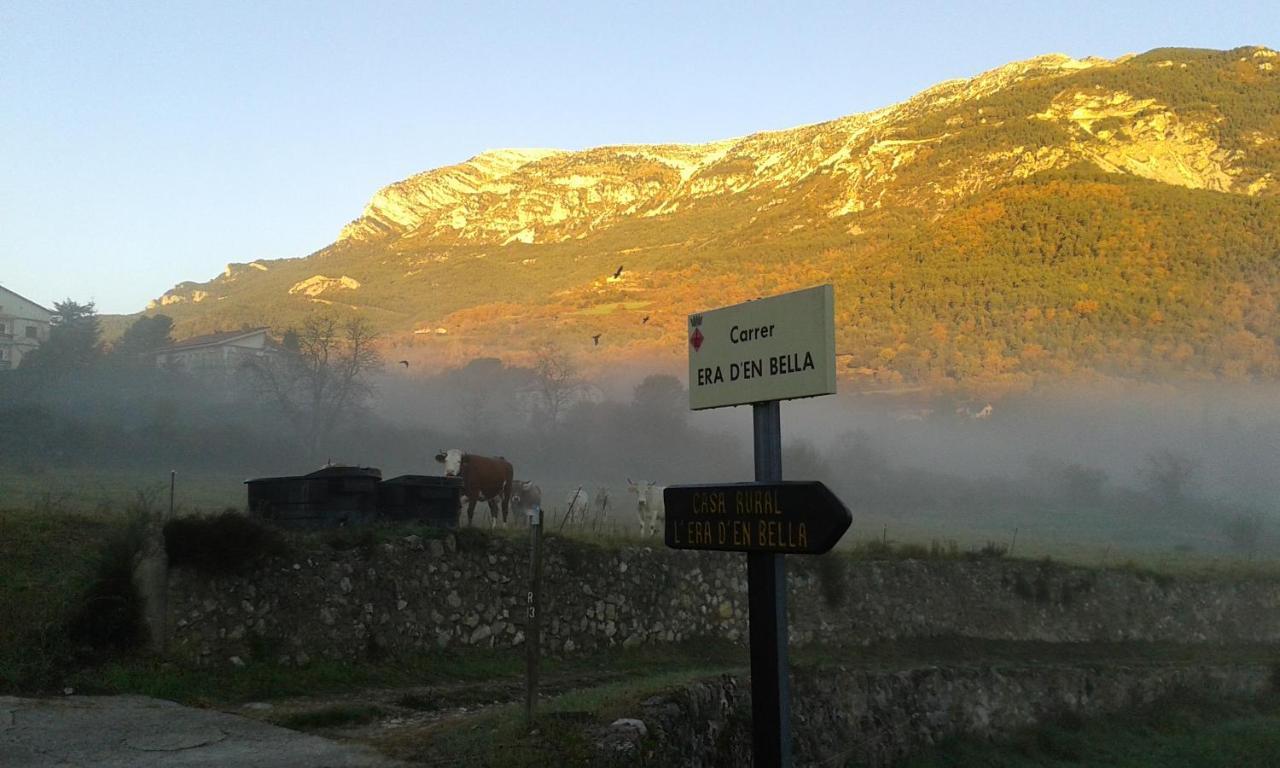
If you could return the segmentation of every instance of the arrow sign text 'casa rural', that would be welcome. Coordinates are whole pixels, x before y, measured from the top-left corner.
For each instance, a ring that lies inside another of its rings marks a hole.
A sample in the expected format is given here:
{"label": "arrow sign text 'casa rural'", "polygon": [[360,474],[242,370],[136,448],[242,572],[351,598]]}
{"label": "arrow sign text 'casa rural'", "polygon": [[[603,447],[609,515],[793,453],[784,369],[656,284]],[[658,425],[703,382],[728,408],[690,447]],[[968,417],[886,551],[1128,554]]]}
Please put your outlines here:
{"label": "arrow sign text 'casa rural'", "polygon": [[672,548],[796,554],[823,554],[834,546],[851,524],[851,513],[835,495],[819,481],[780,481],[709,485],[672,486],[665,489],[665,544]]}

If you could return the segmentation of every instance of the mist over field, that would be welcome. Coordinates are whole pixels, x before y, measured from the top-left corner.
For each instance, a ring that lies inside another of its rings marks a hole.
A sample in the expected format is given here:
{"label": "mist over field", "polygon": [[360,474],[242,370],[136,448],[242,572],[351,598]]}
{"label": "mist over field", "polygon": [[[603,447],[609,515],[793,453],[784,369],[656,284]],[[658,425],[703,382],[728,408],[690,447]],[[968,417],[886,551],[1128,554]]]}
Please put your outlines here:
{"label": "mist over field", "polygon": [[[432,375],[394,364],[371,368],[366,395],[311,446],[289,415],[250,378],[229,394],[185,373],[106,360],[68,374],[24,369],[0,378],[0,413],[8,426],[0,437],[0,467],[9,495],[56,486],[62,474],[87,471],[116,476],[122,486],[165,477],[170,469],[218,479],[214,496],[225,504],[243,505],[243,478],[308,472],[328,462],[380,467],[384,476],[441,473],[433,454],[448,447],[511,459],[518,477],[541,485],[547,510],[563,511],[567,494],[579,487],[610,498],[605,514],[624,532],[634,527],[634,497],[627,496],[627,480],[660,484],[743,481],[752,478],[750,410],[747,406],[690,413],[683,381],[670,375],[621,370],[600,386],[580,376],[572,357],[558,350],[563,377],[486,358]],[[941,395],[925,399],[851,394],[783,403],[784,478],[821,480],[831,486],[855,513],[850,539],[955,540],[963,544],[1028,542],[1139,551],[1172,551],[1244,556],[1273,554],[1280,521],[1280,394],[1273,387],[1096,383],[1043,388],[990,401]]]}

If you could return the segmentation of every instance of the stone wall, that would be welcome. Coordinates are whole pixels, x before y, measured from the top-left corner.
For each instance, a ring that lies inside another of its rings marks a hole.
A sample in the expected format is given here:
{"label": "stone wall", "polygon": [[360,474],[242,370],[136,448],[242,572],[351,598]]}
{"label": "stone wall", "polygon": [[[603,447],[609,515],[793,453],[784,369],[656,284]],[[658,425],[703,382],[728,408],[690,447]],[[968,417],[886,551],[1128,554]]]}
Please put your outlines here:
{"label": "stone wall", "polygon": [[[323,535],[290,537],[293,555],[267,560],[240,576],[214,578],[170,568],[165,596],[168,652],[179,658],[213,664],[266,656],[284,663],[461,646],[508,647],[522,644],[529,563],[527,540],[469,533],[432,540],[409,535],[350,549],[333,549]],[[1022,561],[949,559],[864,561],[828,556],[788,558],[792,642],[867,643],[895,638],[955,635],[979,638],[1060,642],[1137,640],[1182,643],[1280,642],[1280,582],[1161,579],[1124,571],[1099,571]],[[544,560],[544,648],[554,653],[714,636],[746,642],[745,557],[737,553],[673,552],[660,546],[608,550],[548,537]]]}
{"label": "stone wall", "polygon": [[[796,765],[835,765],[888,766],[921,749],[949,737],[963,734],[981,737],[1004,735],[1068,713],[1090,717],[1147,706],[1190,690],[1205,698],[1254,696],[1273,689],[1272,670],[1262,665],[1210,666],[1094,666],[1040,665],[1036,666],[921,668],[899,671],[852,669],[793,670],[793,753]],[[689,685],[679,691],[647,700],[628,722],[643,722],[643,728],[611,729],[598,742],[601,764],[622,765],[742,766],[751,764],[750,690],[746,680],[726,676]]]}

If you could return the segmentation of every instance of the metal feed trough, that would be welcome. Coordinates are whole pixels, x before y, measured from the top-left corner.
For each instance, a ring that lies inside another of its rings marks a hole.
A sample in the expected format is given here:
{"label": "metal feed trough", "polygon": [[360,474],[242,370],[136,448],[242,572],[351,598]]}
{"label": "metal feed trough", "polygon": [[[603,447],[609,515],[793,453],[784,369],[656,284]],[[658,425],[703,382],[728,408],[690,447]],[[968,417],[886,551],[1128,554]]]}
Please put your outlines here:
{"label": "metal feed trough", "polygon": [[364,525],[379,520],[415,520],[442,527],[456,527],[462,487],[462,479],[408,475],[382,482],[380,469],[367,467],[330,466],[303,476],[258,478],[246,481],[249,511],[252,516],[284,527],[299,528],[320,528]]}
{"label": "metal feed trough", "polygon": [[378,489],[378,513],[381,518],[398,521],[418,521],[437,527],[456,528],[458,523],[463,482],[461,478],[418,475],[404,475],[381,482]]}
{"label": "metal feed trough", "polygon": [[381,479],[381,470],[365,467],[327,467],[302,476],[264,478],[246,481],[250,514],[286,527],[332,527],[363,524],[372,520],[377,513],[377,487]]}

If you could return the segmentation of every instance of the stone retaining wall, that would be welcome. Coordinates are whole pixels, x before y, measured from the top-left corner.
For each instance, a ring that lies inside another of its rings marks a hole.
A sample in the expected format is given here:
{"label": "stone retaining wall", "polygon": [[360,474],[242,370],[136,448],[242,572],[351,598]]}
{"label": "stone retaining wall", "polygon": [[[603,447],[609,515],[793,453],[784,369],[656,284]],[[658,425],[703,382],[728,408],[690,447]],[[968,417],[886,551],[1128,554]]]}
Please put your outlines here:
{"label": "stone retaining wall", "polygon": [[[506,536],[448,535],[440,539],[396,537],[363,549],[334,550],[321,535],[290,538],[294,555],[267,560],[239,577],[212,578],[171,568],[164,589],[166,650],[177,658],[213,664],[264,656],[284,663],[440,648],[517,646],[523,642],[528,568],[528,542]],[[1002,640],[1081,641],[1148,641],[1221,644],[1280,641],[1280,582],[1161,579],[1120,570],[1102,571],[1022,561],[949,559],[866,561],[829,556],[788,558],[792,642],[867,643],[895,638],[952,635]],[[734,553],[676,552],[657,546],[609,550],[549,537],[545,546],[543,646],[553,653],[711,637],[746,642],[746,557]]]}
{"label": "stone retaining wall", "polygon": [[[796,765],[833,765],[888,766],[943,739],[963,734],[984,737],[1004,735],[1068,713],[1087,717],[1140,708],[1189,691],[1206,698],[1255,696],[1274,689],[1273,670],[1261,665],[1211,666],[1040,666],[921,668],[899,671],[852,669],[793,670],[793,754]],[[638,729],[612,729],[598,743],[601,764],[620,765],[742,766],[751,764],[750,692],[748,682],[730,675],[690,685],[674,693],[649,699],[632,718],[644,723],[645,739],[636,738]]]}

